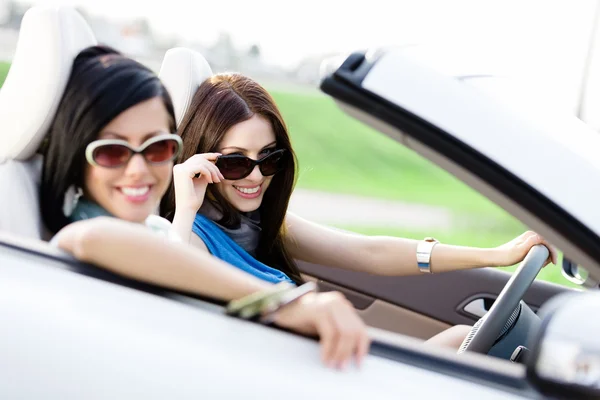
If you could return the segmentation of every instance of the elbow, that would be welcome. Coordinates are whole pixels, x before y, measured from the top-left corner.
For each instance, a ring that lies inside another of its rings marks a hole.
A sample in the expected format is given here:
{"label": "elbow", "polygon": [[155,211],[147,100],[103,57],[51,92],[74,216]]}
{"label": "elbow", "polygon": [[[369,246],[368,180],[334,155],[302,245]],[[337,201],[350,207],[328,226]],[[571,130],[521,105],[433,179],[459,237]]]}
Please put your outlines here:
{"label": "elbow", "polygon": [[87,262],[93,258],[93,253],[97,246],[99,240],[106,230],[107,224],[110,224],[110,218],[106,217],[100,217],[89,220],[76,222],[69,225],[59,232],[57,240],[58,247],[70,253],[79,260]]}

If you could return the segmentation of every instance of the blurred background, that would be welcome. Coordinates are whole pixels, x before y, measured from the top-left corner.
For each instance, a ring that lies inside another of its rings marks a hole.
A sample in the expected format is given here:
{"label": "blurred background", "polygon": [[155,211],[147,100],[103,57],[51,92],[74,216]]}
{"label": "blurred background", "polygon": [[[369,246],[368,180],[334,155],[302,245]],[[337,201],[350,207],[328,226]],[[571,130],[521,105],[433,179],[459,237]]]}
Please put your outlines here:
{"label": "blurred background", "polygon": [[[298,1],[236,0],[207,2],[180,0],[153,2],[141,0],[0,0],[0,86],[9,70],[23,13],[32,5],[74,5],[89,23],[99,42],[112,46],[158,71],[165,51],[172,47],[183,46],[198,50],[208,61],[214,72],[239,71],[256,79],[272,93],[287,122],[299,161],[299,177],[291,205],[293,211],[317,222],[366,234],[388,234],[418,239],[432,235],[443,242],[471,246],[498,246],[528,229],[500,208],[449,174],[393,141],[343,114],[318,88],[320,64],[325,58],[367,48],[383,46],[433,46],[446,54],[445,61],[454,65],[479,66],[488,72],[516,78],[561,109],[580,118],[596,129],[600,128],[600,52],[598,36],[599,2],[590,0],[453,0],[394,0],[344,1],[308,0]],[[544,269],[538,278],[568,285],[556,266]]]}

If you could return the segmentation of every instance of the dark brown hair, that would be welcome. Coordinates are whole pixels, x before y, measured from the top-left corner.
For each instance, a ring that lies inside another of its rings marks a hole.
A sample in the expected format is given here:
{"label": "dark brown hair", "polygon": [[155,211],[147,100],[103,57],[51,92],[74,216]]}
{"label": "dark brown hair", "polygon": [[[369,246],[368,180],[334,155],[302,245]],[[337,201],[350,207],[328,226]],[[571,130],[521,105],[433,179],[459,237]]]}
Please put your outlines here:
{"label": "dark brown hair", "polygon": [[[256,254],[258,260],[285,273],[298,284],[303,281],[296,264],[284,247],[285,226],[284,221],[290,198],[295,182],[296,160],[285,123],[272,97],[261,85],[249,78],[239,74],[217,74],[203,82],[197,90],[178,130],[184,144],[178,163],[183,162],[195,154],[215,152],[227,131],[235,125],[257,115],[269,121],[275,133],[277,148],[287,150],[284,168],[274,176],[263,198],[260,208],[262,233]],[[218,191],[214,185],[209,185],[205,201],[210,201],[224,214],[220,224],[230,227],[237,226],[240,221],[239,213]],[[175,196],[173,184],[163,200],[161,214],[169,219],[173,219],[175,208]]]}

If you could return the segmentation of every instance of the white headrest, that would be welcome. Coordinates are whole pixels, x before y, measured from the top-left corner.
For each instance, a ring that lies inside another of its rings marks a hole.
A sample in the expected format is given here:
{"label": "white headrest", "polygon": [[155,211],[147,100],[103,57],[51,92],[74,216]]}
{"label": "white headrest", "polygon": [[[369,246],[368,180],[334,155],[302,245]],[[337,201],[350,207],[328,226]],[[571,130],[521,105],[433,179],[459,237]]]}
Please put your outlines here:
{"label": "white headrest", "polygon": [[177,127],[180,124],[191,103],[191,101],[201,83],[214,74],[205,58],[198,52],[185,48],[174,48],[167,51],[164,57],[159,74],[159,76],[169,93],[172,99],[174,108]]}
{"label": "white headrest", "polygon": [[0,163],[8,159],[24,160],[30,158],[37,150],[53,118],[69,77],[73,62],[79,52],[85,48],[96,44],[95,38],[90,28],[81,15],[72,8],[66,7],[50,7],[40,6],[29,9],[23,17],[16,50],[8,75],[0,92]]}

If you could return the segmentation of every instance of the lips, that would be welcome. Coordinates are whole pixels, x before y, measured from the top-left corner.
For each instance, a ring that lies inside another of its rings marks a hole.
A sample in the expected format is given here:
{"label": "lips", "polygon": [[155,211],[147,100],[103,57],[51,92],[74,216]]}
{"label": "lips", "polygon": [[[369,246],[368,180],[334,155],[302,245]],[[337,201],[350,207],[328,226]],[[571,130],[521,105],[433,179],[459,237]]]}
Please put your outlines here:
{"label": "lips", "polygon": [[150,196],[152,185],[143,185],[139,186],[121,186],[116,189],[124,196],[127,201],[134,203],[142,203],[148,200]]}
{"label": "lips", "polygon": [[242,197],[247,199],[251,199],[259,197],[262,191],[262,189],[261,185],[259,185],[251,187],[245,187],[237,186],[233,185],[234,189],[235,189],[237,194]]}

